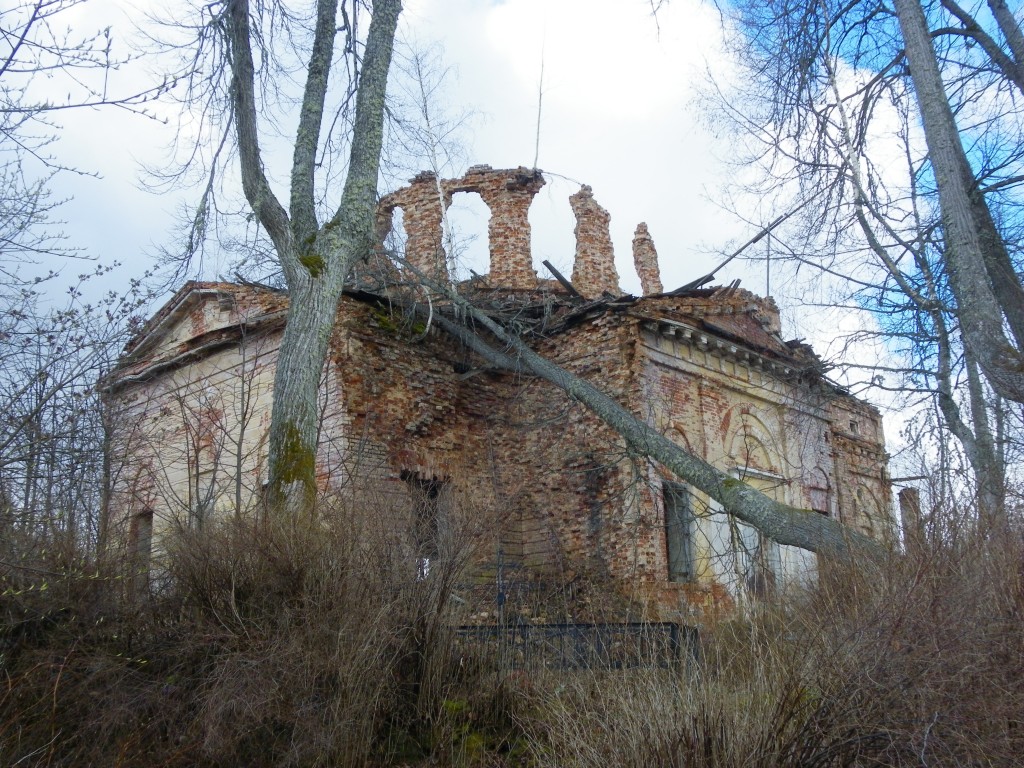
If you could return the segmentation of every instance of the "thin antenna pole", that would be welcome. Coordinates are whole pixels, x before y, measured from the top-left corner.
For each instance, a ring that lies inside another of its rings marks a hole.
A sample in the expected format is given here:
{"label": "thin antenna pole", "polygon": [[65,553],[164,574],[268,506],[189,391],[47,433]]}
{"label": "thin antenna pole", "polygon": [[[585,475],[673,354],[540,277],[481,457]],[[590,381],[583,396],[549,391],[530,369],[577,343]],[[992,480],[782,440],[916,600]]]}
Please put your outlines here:
{"label": "thin antenna pole", "polygon": [[771,261],[771,233],[769,230],[766,240],[766,297],[771,297],[771,283],[770,279]]}
{"label": "thin antenna pole", "polygon": [[545,55],[546,37],[546,24],[542,40],[540,68],[540,73],[538,87],[538,95],[537,116],[535,142],[535,155],[533,165],[534,170],[538,169],[540,131],[541,125],[542,105]]}

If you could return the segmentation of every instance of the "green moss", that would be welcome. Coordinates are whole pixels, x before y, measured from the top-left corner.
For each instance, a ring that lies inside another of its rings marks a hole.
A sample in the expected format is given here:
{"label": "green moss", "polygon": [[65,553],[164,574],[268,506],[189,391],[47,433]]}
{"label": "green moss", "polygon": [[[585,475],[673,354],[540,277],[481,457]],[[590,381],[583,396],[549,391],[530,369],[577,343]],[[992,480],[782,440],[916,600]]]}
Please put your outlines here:
{"label": "green moss", "polygon": [[386,308],[377,306],[372,311],[374,320],[378,327],[388,332],[397,334],[401,331],[401,327],[392,314]]}
{"label": "green moss", "polygon": [[298,482],[306,486],[310,493],[315,492],[315,451],[304,443],[299,430],[293,423],[289,423],[284,426],[285,434],[278,463],[278,475],[282,486]]}
{"label": "green moss", "polygon": [[312,277],[317,278],[322,275],[326,267],[324,259],[314,251],[307,251],[299,255],[299,262],[305,267]]}
{"label": "green moss", "polygon": [[375,307],[372,311],[374,321],[379,328],[385,331],[396,335],[405,333],[412,337],[419,336],[426,332],[427,328],[425,323],[417,320],[408,325],[404,323],[384,307]]}
{"label": "green moss", "polygon": [[738,479],[730,477],[726,477],[722,479],[722,487],[728,491],[736,490],[744,486],[744,482]]}

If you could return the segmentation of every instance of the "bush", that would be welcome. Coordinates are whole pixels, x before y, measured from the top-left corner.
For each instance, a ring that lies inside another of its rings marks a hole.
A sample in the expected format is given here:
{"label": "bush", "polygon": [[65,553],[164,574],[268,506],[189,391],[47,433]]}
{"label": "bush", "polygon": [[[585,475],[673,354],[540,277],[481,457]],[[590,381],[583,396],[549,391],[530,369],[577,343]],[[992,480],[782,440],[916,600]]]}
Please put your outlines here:
{"label": "bush", "polygon": [[[466,727],[466,709],[451,705],[473,690],[478,710],[482,695],[471,678],[482,667],[458,665],[448,640],[453,589],[473,555],[481,527],[455,526],[446,541],[444,555],[423,579],[406,531],[375,499],[369,514],[366,499],[359,508],[337,501],[321,510],[315,522],[287,524],[233,520],[178,534],[169,549],[160,582],[171,585],[149,601],[125,601],[118,611],[84,611],[72,600],[60,618],[40,627],[35,642],[3,657],[6,686],[0,694],[0,765],[296,765],[357,765],[391,761],[397,753],[418,758],[475,744]],[[16,626],[8,609],[7,635]]]}
{"label": "bush", "polygon": [[816,588],[752,607],[745,614],[702,628],[702,660],[683,669],[536,671],[502,669],[492,655],[453,641],[450,630],[476,608],[453,599],[494,527],[478,509],[456,513],[440,557],[422,579],[410,528],[397,525],[384,500],[370,498],[357,505],[334,502],[313,522],[285,524],[234,520],[179,534],[169,551],[163,591],[146,601],[111,599],[128,580],[66,548],[7,544],[0,602],[0,766],[318,766],[374,765],[689,766],[1009,766],[1024,753],[1024,544],[1018,531],[932,543],[877,561],[823,565]]}

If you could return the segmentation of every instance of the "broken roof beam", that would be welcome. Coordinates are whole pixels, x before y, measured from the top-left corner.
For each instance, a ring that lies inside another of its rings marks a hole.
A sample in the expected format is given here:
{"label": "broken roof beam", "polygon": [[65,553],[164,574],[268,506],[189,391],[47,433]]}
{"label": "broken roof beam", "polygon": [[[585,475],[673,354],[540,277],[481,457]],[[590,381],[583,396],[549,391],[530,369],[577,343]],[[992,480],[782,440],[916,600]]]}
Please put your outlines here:
{"label": "broken roof beam", "polygon": [[541,262],[570,295],[576,298],[583,298],[568,279],[547,260]]}

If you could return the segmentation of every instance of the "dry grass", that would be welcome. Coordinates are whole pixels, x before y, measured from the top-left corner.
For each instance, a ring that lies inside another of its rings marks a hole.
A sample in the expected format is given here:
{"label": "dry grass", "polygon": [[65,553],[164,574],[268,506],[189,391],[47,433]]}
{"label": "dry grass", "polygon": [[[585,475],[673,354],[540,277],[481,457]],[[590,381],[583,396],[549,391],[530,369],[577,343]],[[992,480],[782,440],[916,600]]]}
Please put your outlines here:
{"label": "dry grass", "polygon": [[1019,764],[1024,748],[1024,546],[1018,532],[976,541],[968,534],[879,562],[848,564],[823,569],[818,588],[704,629],[701,662],[684,670],[661,669],[547,673],[499,670],[493,658],[467,659],[449,639],[450,625],[462,620],[452,590],[485,541],[488,520],[476,510],[468,510],[445,544],[445,558],[420,581],[408,534],[373,500],[370,512],[337,502],[313,525],[272,526],[235,522],[180,536],[169,558],[172,589],[144,604],[109,599],[123,582],[95,564],[84,564],[66,551],[35,552],[24,568],[4,571],[0,636],[0,766],[235,766],[460,765],[599,766],[1006,766]]}
{"label": "dry grass", "polygon": [[1024,749],[1024,551],[1019,534],[1006,534],[983,541],[963,537],[954,545],[934,543],[904,556],[892,556],[881,562],[835,565],[824,572],[817,589],[704,630],[703,661],[689,680],[651,671],[578,676],[549,685],[530,723],[536,764],[546,766],[945,766],[1019,766]]}
{"label": "dry grass", "polygon": [[[123,601],[119,610],[83,610],[72,599],[56,618],[32,621],[33,633],[13,637],[12,628],[28,625],[29,603],[14,604],[7,595],[0,696],[0,765],[262,766],[367,765],[464,751],[467,719],[491,707],[472,678],[482,667],[458,665],[448,635],[454,611],[450,598],[488,523],[478,510],[454,511],[443,554],[426,579],[420,579],[407,526],[398,525],[387,499],[362,499],[358,508],[338,502],[324,507],[315,523],[275,525],[233,521],[178,535],[171,548],[162,582],[174,585],[150,601]],[[107,593],[134,580],[107,578]],[[464,692],[475,691],[472,711]]]}

